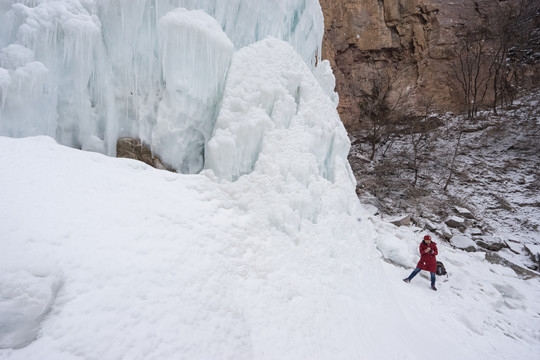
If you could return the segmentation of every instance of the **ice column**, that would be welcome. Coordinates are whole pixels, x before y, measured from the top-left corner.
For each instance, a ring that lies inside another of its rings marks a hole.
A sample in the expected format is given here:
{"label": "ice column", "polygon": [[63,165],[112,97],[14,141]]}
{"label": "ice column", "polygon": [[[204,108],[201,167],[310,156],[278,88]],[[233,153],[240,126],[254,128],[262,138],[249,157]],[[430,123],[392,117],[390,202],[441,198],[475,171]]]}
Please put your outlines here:
{"label": "ice column", "polygon": [[160,155],[163,161],[183,173],[197,173],[203,168],[205,143],[211,135],[217,113],[217,107],[221,97],[227,72],[233,52],[234,46],[215,19],[200,10],[189,11],[181,7],[166,14],[159,22],[159,30],[165,86],[163,97],[158,107],[157,122],[152,135],[152,151]]}
{"label": "ice column", "polygon": [[61,22],[60,36],[64,38],[59,49],[61,51],[57,66],[59,67],[57,71],[60,75],[58,86],[58,103],[57,107],[59,116],[57,134],[57,139],[60,143],[74,147],[80,147],[85,150],[104,151],[104,144],[96,135],[96,119],[89,93],[92,74],[95,68],[94,55],[94,49],[100,38],[101,33],[99,27],[90,15],[78,13],[71,18]]}

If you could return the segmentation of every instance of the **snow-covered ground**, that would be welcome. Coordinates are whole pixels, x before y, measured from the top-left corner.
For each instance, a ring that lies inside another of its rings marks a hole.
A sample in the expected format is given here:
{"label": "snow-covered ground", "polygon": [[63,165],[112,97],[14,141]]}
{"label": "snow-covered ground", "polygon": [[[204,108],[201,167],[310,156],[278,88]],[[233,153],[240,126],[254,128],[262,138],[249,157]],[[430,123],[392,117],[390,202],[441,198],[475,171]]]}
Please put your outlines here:
{"label": "snow-covered ground", "polygon": [[483,261],[483,253],[464,253],[439,242],[439,259],[444,262],[451,276],[438,279],[439,292],[430,291],[426,276],[418,276],[410,285],[402,282],[417,262],[416,249],[422,234],[413,228],[394,227],[359,209],[355,214],[332,219],[343,232],[331,234],[329,224],[313,224],[309,227],[291,228],[275,203],[273,224],[268,223],[264,209],[251,204],[270,200],[258,192],[269,184],[253,182],[228,183],[216,179],[209,171],[199,175],[182,175],[156,170],[134,160],[113,158],[60,146],[48,137],[17,139],[0,138],[0,199],[0,228],[2,247],[0,254],[0,359],[197,359],[220,358],[249,359],[419,359],[434,356],[440,359],[536,359],[540,351],[540,280],[520,280],[512,270]]}

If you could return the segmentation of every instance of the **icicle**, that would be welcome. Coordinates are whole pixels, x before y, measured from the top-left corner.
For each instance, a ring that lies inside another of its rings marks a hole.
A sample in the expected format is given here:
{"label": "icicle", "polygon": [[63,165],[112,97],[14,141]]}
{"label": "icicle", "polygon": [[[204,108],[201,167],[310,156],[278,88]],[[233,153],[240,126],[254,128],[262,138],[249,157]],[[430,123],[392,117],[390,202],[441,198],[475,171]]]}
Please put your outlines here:
{"label": "icicle", "polygon": [[6,69],[0,68],[0,85],[2,105],[2,111],[3,111],[8,92],[8,89],[11,82],[11,78],[8,71]]}

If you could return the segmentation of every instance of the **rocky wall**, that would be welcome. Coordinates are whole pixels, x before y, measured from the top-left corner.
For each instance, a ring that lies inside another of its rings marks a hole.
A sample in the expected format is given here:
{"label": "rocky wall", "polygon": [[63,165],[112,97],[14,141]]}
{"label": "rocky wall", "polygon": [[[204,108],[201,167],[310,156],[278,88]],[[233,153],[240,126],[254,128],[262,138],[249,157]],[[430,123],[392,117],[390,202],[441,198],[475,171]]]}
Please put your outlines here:
{"label": "rocky wall", "polygon": [[320,0],[325,19],[325,35],[323,41],[322,57],[330,61],[336,77],[336,89],[340,97],[339,111],[342,119],[349,131],[358,127],[359,121],[358,101],[363,93],[370,91],[370,80],[382,73],[387,74],[392,78],[396,89],[410,89],[409,100],[414,101],[424,95],[433,96],[438,107],[445,110],[458,110],[451,93],[444,83],[443,74],[444,63],[450,59],[452,48],[455,44],[460,33],[466,25],[478,23],[498,12],[510,12],[519,0],[456,0],[452,1],[440,0]]}

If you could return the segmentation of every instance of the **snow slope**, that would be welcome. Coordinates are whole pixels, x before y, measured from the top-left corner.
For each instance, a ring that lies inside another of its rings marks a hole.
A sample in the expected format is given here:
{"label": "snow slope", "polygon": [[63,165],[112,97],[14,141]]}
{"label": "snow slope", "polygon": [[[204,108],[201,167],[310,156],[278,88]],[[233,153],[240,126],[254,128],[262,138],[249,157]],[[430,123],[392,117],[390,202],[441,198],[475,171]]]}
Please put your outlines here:
{"label": "snow slope", "polygon": [[133,160],[117,159],[63,147],[46,137],[18,139],[0,138],[0,196],[4,205],[0,208],[1,251],[0,256],[0,359],[197,359],[220,358],[249,359],[420,359],[431,356],[441,359],[535,359],[540,351],[539,280],[519,280],[512,270],[482,261],[481,254],[467,254],[440,244],[440,258],[445,262],[451,277],[438,280],[439,292],[430,291],[427,278],[419,276],[409,285],[401,281],[417,262],[416,248],[420,233],[383,223],[357,206],[352,214],[327,215],[319,222],[290,227],[279,202],[272,203],[259,192],[271,186],[263,177],[234,183],[218,180],[209,170],[199,175],[181,175],[153,169]]}

